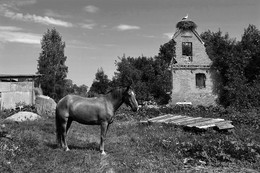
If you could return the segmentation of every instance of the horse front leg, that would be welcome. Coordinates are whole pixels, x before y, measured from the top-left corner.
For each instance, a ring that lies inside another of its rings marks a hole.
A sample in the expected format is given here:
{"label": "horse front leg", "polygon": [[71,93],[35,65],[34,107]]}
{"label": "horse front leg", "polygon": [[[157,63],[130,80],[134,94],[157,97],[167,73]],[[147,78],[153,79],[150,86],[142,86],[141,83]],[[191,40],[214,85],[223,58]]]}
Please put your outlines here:
{"label": "horse front leg", "polygon": [[104,150],[104,142],[106,138],[107,128],[108,130],[108,124],[109,126],[108,122],[102,122],[101,125],[101,131],[100,146],[100,150],[102,155],[106,155],[105,151]]}

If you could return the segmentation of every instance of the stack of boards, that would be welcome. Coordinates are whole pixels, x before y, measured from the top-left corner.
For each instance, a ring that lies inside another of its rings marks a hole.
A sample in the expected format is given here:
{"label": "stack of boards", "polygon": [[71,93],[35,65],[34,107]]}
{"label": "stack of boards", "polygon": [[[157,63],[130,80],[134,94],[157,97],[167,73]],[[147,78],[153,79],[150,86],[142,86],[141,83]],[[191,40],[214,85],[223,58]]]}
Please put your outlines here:
{"label": "stack of boards", "polygon": [[212,118],[193,117],[180,115],[166,114],[167,115],[160,116],[153,118],[149,119],[146,121],[141,121],[141,123],[146,123],[151,124],[156,123],[167,124],[171,124],[175,125],[180,126],[191,128],[206,129],[216,127],[220,130],[232,129],[234,126],[230,123],[233,121],[228,121],[223,119],[217,118],[218,119]]}

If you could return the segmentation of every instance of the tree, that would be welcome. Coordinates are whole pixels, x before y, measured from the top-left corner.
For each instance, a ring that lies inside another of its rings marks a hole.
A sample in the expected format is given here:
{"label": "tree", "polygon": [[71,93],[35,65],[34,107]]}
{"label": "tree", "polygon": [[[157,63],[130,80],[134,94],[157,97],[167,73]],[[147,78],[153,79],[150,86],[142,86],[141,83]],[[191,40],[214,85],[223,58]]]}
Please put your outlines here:
{"label": "tree", "polygon": [[251,107],[259,107],[260,103],[260,31],[253,25],[249,25],[245,30],[240,43],[241,49],[241,54],[247,62],[247,66],[246,66],[244,71],[246,79],[247,79],[248,92],[248,96],[247,97],[249,101]]}
{"label": "tree", "polygon": [[119,61],[116,61],[117,71],[113,79],[113,83],[117,83],[120,86],[127,86],[131,84],[135,91],[137,96],[137,100],[141,101],[153,99],[150,91],[151,89],[151,77],[154,73],[153,62],[153,58],[149,58],[145,57],[144,56],[135,58],[133,57],[128,57],[122,56],[124,57],[119,58]]}
{"label": "tree", "polygon": [[154,85],[156,96],[154,96],[161,99],[160,102],[166,104],[164,103],[168,103],[170,99],[170,95],[168,94],[171,92],[172,88],[172,74],[170,70],[171,65],[176,63],[175,57],[176,55],[175,51],[176,47],[176,43],[173,38],[171,40],[164,44],[160,46],[158,56],[155,57],[155,62],[156,68],[155,66],[156,72],[156,76],[154,84],[158,84],[156,85]]}
{"label": "tree", "polygon": [[259,88],[260,80],[260,59],[259,61],[260,53],[259,49],[260,43],[260,32],[254,25],[250,25],[245,31],[243,36],[241,42],[237,42],[233,39],[229,38],[228,33],[223,36],[221,31],[214,33],[210,31],[205,32],[200,35],[204,39],[207,52],[209,56],[213,62],[212,66],[217,73],[220,77],[221,81],[216,81],[215,83],[218,89],[217,89],[219,97],[219,103],[227,107],[228,106],[234,107],[239,109],[244,108],[248,108],[258,106],[260,102],[260,86]]}
{"label": "tree", "polygon": [[120,85],[125,86],[129,85],[129,83],[132,83],[132,86],[135,90],[138,100],[142,102],[143,101],[153,100],[154,99],[157,103],[162,104],[168,104],[170,97],[169,93],[172,89],[172,77],[171,73],[170,68],[171,63],[175,63],[175,42],[172,38],[170,41],[160,46],[158,55],[154,57],[147,57],[143,56],[135,58],[133,57],[126,57],[124,56],[118,59],[120,61],[116,61],[117,71],[113,79],[113,83],[116,83]]}
{"label": "tree", "polygon": [[240,44],[242,51],[243,55],[249,62],[248,66],[246,69],[246,76],[249,82],[255,82],[259,80],[260,80],[260,31],[253,25],[249,25],[244,31]]}
{"label": "tree", "polygon": [[55,99],[56,101],[63,97],[65,92],[65,88],[64,87],[66,82],[65,78],[67,77],[68,68],[65,64],[65,62],[67,58],[64,54],[65,42],[62,41],[62,38],[59,32],[54,28],[52,30],[48,29],[46,33],[44,34],[42,39],[41,42],[41,46],[42,50],[39,57],[38,62],[38,68],[37,66],[38,71],[37,74],[41,74],[43,75],[38,81],[41,85],[44,94],[49,96]]}
{"label": "tree", "polygon": [[84,84],[79,86],[75,84],[72,83],[74,82],[70,79],[66,79],[65,86],[65,91],[66,89],[65,95],[72,94],[79,95],[85,97],[89,96],[88,95],[87,91],[88,89],[89,88],[85,85]]}
{"label": "tree", "polygon": [[174,39],[171,39],[170,41],[160,46],[159,51],[157,58],[158,59],[160,59],[168,68],[170,65],[170,63],[174,63],[176,62],[175,57],[175,51],[176,41],[175,43]]}
{"label": "tree", "polygon": [[109,80],[107,75],[104,72],[103,68],[99,68],[97,71],[97,73],[95,75],[95,80],[93,82],[91,87],[90,88],[89,92],[89,96],[94,96],[98,94],[105,94],[108,90],[110,86],[110,80]]}
{"label": "tree", "polygon": [[84,85],[77,86],[75,83],[73,86],[73,94],[79,95],[85,97],[89,96],[88,95],[88,91],[87,93],[88,87],[87,86],[83,84]]}
{"label": "tree", "polygon": [[[235,90],[234,87],[237,84],[231,82],[235,82],[235,76],[239,76],[238,70],[236,70],[238,66],[235,67],[236,62],[236,42],[235,40],[230,38],[228,33],[224,34],[223,36],[222,31],[218,30],[220,31],[214,32],[208,31],[201,34],[201,36],[205,43],[206,51],[209,57],[213,62],[212,65],[212,69],[217,72],[216,73],[214,83],[214,90],[215,94],[218,94],[218,102],[223,105],[226,106],[230,106],[230,105],[234,99],[233,91]],[[236,84],[235,85],[232,86],[232,84]]]}
{"label": "tree", "polygon": [[153,58],[151,56],[150,58],[142,56],[137,58],[131,57],[124,57],[118,59],[121,61],[116,61],[117,71],[113,79],[113,83],[116,83],[123,86],[126,86],[132,83],[132,86],[135,90],[137,97],[139,101],[155,100],[158,104],[165,104],[169,102],[170,97],[168,93],[171,91],[172,87],[171,71],[169,70],[169,66],[172,60],[175,55],[175,43],[172,39],[171,41],[162,46],[161,46],[159,54]]}

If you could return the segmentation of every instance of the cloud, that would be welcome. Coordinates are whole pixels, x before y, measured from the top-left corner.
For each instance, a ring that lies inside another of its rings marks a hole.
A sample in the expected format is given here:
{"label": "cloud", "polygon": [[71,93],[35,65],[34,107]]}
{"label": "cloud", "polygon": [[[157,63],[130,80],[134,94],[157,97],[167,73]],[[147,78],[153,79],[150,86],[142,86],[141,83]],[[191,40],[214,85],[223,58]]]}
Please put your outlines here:
{"label": "cloud", "polygon": [[0,42],[14,42],[18,43],[33,44],[40,44],[40,41],[42,37],[41,35],[32,33],[24,32],[22,29],[22,28],[11,26],[0,26]]}
{"label": "cloud", "polygon": [[47,16],[51,17],[64,18],[72,18],[70,17],[72,16],[68,15],[59,14],[49,9],[46,9],[44,14]]}
{"label": "cloud", "polygon": [[38,16],[34,14],[33,15],[29,14],[25,14],[25,15],[22,13],[16,13],[10,10],[4,6],[0,6],[0,14],[1,14],[6,17],[14,20],[18,20],[27,22],[31,22],[38,23],[46,25],[53,25],[65,27],[73,27],[73,24],[69,22],[64,21],[52,18],[52,17],[43,16]]}
{"label": "cloud", "polygon": [[84,7],[84,10],[89,13],[95,13],[99,11],[99,8],[95,6],[91,5]]}
{"label": "cloud", "polygon": [[174,32],[170,33],[166,33],[162,34],[165,35],[163,36],[169,39],[173,39],[172,38],[174,34]]}
{"label": "cloud", "polygon": [[0,26],[0,31],[16,31],[23,30],[21,28],[13,26]]}
{"label": "cloud", "polygon": [[129,25],[123,24],[119,24],[121,25],[116,26],[116,29],[120,31],[133,30],[137,30],[141,28],[138,26]]}
{"label": "cloud", "polygon": [[93,29],[95,25],[96,27],[96,24],[94,23],[80,23],[82,24],[78,24],[83,28],[88,29]]}
{"label": "cloud", "polygon": [[37,3],[37,0],[0,0],[3,1],[0,5],[0,10],[2,6],[3,7],[7,7],[11,9],[19,10],[19,7],[24,6],[32,5]]}

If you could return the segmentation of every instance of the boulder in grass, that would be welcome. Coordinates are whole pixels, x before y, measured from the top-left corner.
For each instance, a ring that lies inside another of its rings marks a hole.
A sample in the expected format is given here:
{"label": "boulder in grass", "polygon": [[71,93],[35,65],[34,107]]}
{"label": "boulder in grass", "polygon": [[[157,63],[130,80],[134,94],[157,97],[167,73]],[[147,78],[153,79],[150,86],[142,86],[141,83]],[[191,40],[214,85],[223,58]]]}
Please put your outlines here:
{"label": "boulder in grass", "polygon": [[27,121],[32,121],[37,120],[41,118],[42,117],[32,112],[22,111],[20,112],[19,112],[5,119],[5,120],[10,121],[20,122]]}
{"label": "boulder in grass", "polygon": [[42,95],[38,95],[37,97],[36,95],[35,106],[37,113],[38,114],[41,116],[48,117],[53,117],[55,116],[56,102],[51,98],[47,96]]}

